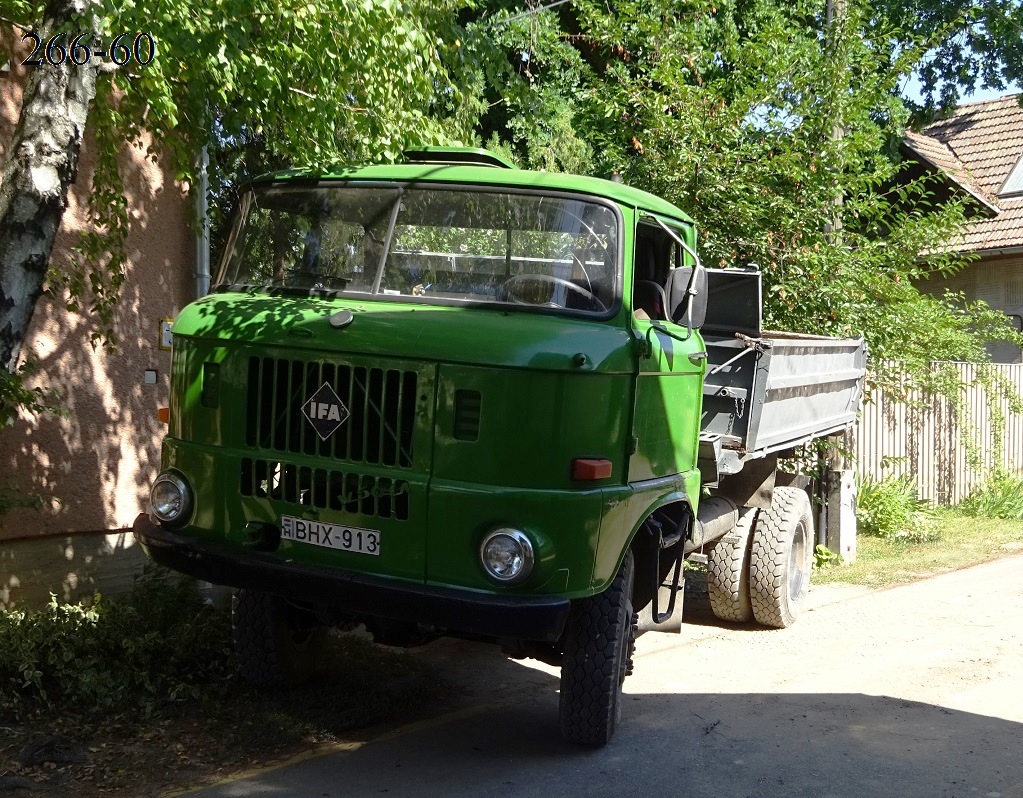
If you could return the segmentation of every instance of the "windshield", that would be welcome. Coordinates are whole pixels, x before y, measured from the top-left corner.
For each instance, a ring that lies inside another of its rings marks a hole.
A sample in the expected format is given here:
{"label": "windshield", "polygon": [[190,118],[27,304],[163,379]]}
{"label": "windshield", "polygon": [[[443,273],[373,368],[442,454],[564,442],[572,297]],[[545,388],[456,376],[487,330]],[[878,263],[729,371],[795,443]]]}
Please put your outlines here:
{"label": "windshield", "polygon": [[334,187],[257,187],[244,196],[219,277],[220,288],[310,289],[363,298],[396,298],[428,304],[473,303],[505,303],[597,313],[608,311],[614,305],[618,257],[617,214],[608,206],[581,199],[465,189],[338,186]]}

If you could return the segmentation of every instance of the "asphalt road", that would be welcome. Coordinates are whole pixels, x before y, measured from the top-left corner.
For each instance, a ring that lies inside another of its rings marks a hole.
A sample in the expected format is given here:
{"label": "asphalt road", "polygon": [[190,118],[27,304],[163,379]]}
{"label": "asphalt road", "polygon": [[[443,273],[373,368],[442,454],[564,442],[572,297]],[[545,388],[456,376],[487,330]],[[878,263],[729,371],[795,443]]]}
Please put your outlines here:
{"label": "asphalt road", "polygon": [[810,609],[788,630],[764,630],[689,623],[680,636],[646,635],[639,640],[635,675],[627,681],[624,720],[614,740],[603,750],[583,750],[560,741],[557,725],[557,677],[555,669],[504,660],[491,647],[444,640],[414,652],[465,687],[465,706],[442,717],[396,729],[360,747],[333,751],[188,794],[208,798],[251,796],[363,796],[549,798],[568,796],[727,798],[873,798],[1023,798],[1023,557],[1017,556],[881,592],[828,586],[812,589]]}

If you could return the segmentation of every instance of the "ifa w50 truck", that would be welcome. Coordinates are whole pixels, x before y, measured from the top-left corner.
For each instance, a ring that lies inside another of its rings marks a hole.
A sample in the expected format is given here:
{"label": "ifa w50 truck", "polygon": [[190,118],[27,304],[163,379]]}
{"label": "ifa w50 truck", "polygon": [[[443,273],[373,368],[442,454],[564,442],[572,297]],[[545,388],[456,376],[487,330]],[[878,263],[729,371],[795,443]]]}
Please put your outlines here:
{"label": "ifa w50 truck", "polygon": [[795,620],[807,591],[815,539],[810,499],[777,474],[778,459],[807,441],[853,424],[863,377],[863,341],[763,331],[761,277],[755,269],[708,269],[699,262],[694,221],[670,203],[627,185],[595,178],[520,170],[483,150],[432,148],[406,153],[406,163],[325,173],[287,172],[256,179],[244,190],[213,292],[182,310],[174,325],[169,425],[148,511],[135,522],[135,536],[154,561],[194,577],[234,588],[234,639],[240,674],[258,685],[282,686],[307,676],[327,628],[360,622],[382,643],[410,646],[443,634],[493,640],[511,657],[532,657],[561,666],[560,719],[563,736],[584,745],[605,745],[621,719],[623,680],[631,670],[637,629],[676,629],[682,605],[683,559],[698,551],[706,554],[710,602],[718,617],[784,628]]}

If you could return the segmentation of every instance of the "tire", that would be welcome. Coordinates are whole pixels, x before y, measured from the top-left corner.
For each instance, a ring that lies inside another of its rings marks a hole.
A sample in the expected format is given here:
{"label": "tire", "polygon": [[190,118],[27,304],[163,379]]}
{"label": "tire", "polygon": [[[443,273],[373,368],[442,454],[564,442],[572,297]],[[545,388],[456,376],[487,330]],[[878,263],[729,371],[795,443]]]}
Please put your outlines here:
{"label": "tire", "polygon": [[631,551],[626,554],[617,576],[603,593],[574,603],[565,629],[559,707],[561,731],[564,738],[572,742],[599,748],[608,743],[621,720],[622,706],[622,685],[626,676],[630,672],[636,637],[636,617],[633,610],[632,593],[634,578],[634,559]]}
{"label": "tire", "polygon": [[321,658],[326,636],[326,629],[302,622],[305,614],[280,597],[260,591],[237,590],[233,598],[232,633],[238,671],[242,679],[254,686],[264,688],[285,688],[295,686],[309,679]]}
{"label": "tire", "polygon": [[808,590],[813,557],[814,532],[810,500],[805,492],[794,487],[779,487],[774,490],[772,508],[760,512],[753,538],[750,566],[750,591],[754,617],[762,625],[775,628],[786,628],[795,622],[803,606]]}
{"label": "tire", "polygon": [[752,621],[754,616],[750,594],[749,569],[752,540],[758,511],[752,508],[743,508],[736,526],[720,539],[711,550],[708,558],[707,587],[711,608],[716,618],[726,621],[744,623]]}

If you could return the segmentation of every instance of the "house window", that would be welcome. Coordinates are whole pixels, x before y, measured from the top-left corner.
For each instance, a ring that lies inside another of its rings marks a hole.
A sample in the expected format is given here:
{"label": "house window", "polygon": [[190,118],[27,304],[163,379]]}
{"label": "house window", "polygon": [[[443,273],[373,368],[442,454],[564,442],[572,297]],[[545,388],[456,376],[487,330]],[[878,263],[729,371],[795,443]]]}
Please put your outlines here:
{"label": "house window", "polygon": [[999,196],[1004,198],[1006,197],[1023,196],[1023,156],[1021,156],[1007,179],[999,191]]}
{"label": "house window", "polygon": [[1023,280],[1011,280],[1006,282],[1005,290],[1006,294],[1006,304],[1013,307],[1023,307]]}

